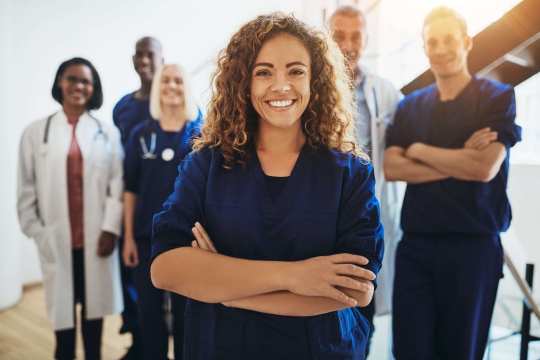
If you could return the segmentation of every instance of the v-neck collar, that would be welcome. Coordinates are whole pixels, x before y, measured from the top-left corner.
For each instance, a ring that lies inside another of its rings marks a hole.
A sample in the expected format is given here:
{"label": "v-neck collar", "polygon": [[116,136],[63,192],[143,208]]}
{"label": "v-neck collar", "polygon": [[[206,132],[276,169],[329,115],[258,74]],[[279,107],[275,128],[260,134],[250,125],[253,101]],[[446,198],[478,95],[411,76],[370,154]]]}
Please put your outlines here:
{"label": "v-neck collar", "polygon": [[268,190],[264,172],[256,151],[255,147],[252,148],[254,173],[259,190],[259,195],[261,202],[261,208],[264,214],[270,214],[281,215],[287,207],[286,205],[293,199],[292,193],[295,187],[301,172],[305,165],[309,150],[307,142],[303,146],[287,181],[281,192],[274,203],[273,202]]}
{"label": "v-neck collar", "polygon": [[[188,125],[189,121],[188,120],[180,130],[176,132],[172,131],[167,131],[163,130],[158,120],[156,125],[157,131],[162,134],[163,142],[163,148],[170,148],[176,151],[182,139],[186,133],[188,129]],[[170,137],[167,135],[174,134],[174,136]]]}

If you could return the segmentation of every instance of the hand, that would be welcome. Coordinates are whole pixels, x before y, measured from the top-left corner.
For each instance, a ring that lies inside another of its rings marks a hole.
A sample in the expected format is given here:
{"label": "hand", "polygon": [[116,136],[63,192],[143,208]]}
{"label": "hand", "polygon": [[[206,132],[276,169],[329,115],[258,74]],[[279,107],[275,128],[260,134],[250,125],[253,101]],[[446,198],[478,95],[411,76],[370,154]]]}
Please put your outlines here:
{"label": "hand", "polygon": [[488,126],[484,128],[479,130],[473,133],[465,143],[463,147],[467,149],[472,149],[480,151],[487,147],[488,145],[497,140],[498,134],[496,131],[492,131]]}
{"label": "hand", "polygon": [[404,156],[412,160],[418,160],[416,157],[418,153],[422,150],[422,146],[425,144],[418,142],[411,144],[405,151]]}
{"label": "hand", "polygon": [[122,252],[122,258],[124,263],[126,267],[136,267],[139,263],[137,246],[133,237],[125,236],[124,241]]}
{"label": "hand", "polygon": [[357,306],[357,301],[347,295],[336,287],[366,292],[370,291],[370,285],[363,281],[359,281],[354,278],[359,278],[371,281],[375,279],[375,274],[369,270],[363,268],[357,265],[365,265],[369,262],[365,257],[344,253],[328,256],[317,257],[301,261],[289,263],[293,268],[288,272],[288,277],[289,283],[287,287],[288,290],[299,295],[308,296],[321,296],[334,299],[350,306]]}
{"label": "hand", "polygon": [[103,231],[100,236],[98,244],[97,255],[101,257],[107,257],[113,252],[115,247],[116,235],[113,234],[105,231]]}
{"label": "hand", "polygon": [[194,228],[193,226],[192,231],[196,239],[192,241],[191,245],[195,248],[199,248],[203,250],[209,251],[214,253],[218,253],[217,249],[205,230],[199,222],[196,222]]}

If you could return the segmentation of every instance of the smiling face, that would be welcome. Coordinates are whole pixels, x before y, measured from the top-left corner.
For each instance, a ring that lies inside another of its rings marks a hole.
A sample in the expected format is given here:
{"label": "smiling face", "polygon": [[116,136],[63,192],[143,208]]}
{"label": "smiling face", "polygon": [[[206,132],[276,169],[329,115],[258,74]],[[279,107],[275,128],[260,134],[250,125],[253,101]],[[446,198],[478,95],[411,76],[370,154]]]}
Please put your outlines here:
{"label": "smiling face", "polygon": [[424,44],[424,49],[430,63],[432,71],[437,78],[449,78],[455,76],[459,76],[468,74],[467,59],[468,54],[472,47],[472,39],[463,32],[457,19],[450,17],[443,17],[434,19],[424,26],[423,32]]}
{"label": "smiling face", "polygon": [[259,116],[259,128],[270,127],[284,129],[294,128],[301,131],[301,117],[309,103],[310,95],[311,63],[309,54],[305,46],[296,38],[287,34],[280,34],[264,42],[258,54],[252,72],[250,95],[252,103]]}
{"label": "smiling face", "polygon": [[332,20],[331,25],[334,30],[332,35],[334,40],[338,45],[345,56],[350,69],[356,74],[358,70],[358,62],[360,59],[362,52],[367,44],[367,32],[365,22],[358,16],[335,15]]}
{"label": "smiling face", "polygon": [[160,97],[162,106],[184,106],[184,81],[181,75],[179,70],[173,66],[166,66],[163,70],[160,83]]}
{"label": "smiling face", "polygon": [[162,65],[163,61],[160,44],[151,38],[143,38],[137,42],[135,52],[133,56],[133,61],[134,67],[141,80],[151,82],[157,68]]}
{"label": "smiling face", "polygon": [[94,87],[93,85],[94,81],[91,69],[88,66],[81,64],[68,66],[62,75],[58,77],[57,84],[61,90],[63,99],[61,104],[65,107],[81,110],[85,108],[87,103],[90,101],[94,92]]}

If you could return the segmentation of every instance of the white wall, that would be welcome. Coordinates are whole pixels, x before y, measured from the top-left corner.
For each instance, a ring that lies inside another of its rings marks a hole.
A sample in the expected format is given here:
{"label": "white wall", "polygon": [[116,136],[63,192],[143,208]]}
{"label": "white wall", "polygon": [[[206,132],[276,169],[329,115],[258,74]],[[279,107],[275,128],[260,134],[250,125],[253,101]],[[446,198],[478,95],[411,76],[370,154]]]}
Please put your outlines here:
{"label": "white wall", "polygon": [[0,142],[2,146],[2,156],[0,156],[0,168],[2,172],[0,178],[0,227],[0,310],[13,305],[21,298],[21,273],[19,264],[20,252],[17,241],[21,235],[16,225],[17,219],[15,209],[15,192],[16,161],[17,153],[16,144],[13,140],[14,134],[19,132],[16,123],[6,119],[15,119],[14,114],[7,106],[7,96],[10,92],[10,71],[12,64],[12,58],[4,55],[12,53],[13,43],[10,35],[12,20],[8,15],[11,11],[11,2],[0,1],[0,44],[3,54],[0,58],[0,99],[0,121],[2,125],[2,131],[0,131]]}

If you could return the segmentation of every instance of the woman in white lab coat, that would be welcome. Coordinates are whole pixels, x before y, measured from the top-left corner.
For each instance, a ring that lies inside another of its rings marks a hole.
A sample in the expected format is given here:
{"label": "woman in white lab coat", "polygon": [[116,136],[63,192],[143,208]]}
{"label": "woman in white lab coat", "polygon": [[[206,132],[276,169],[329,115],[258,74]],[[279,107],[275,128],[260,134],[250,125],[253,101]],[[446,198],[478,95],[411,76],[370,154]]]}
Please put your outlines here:
{"label": "woman in white lab coat", "polygon": [[75,304],[79,301],[82,305],[80,314],[86,359],[100,359],[102,317],[122,311],[118,256],[113,254],[116,250],[116,238],[121,229],[123,180],[122,175],[122,151],[118,131],[94,118],[88,111],[100,108],[103,100],[100,78],[93,65],[87,59],[73,58],[61,64],[57,72],[52,89],[52,97],[63,106],[54,114],[31,124],[24,131],[20,144],[18,183],[18,214],[22,230],[27,236],[35,239],[38,248],[43,276],[47,309],[56,334],[55,359],[75,359]]}

